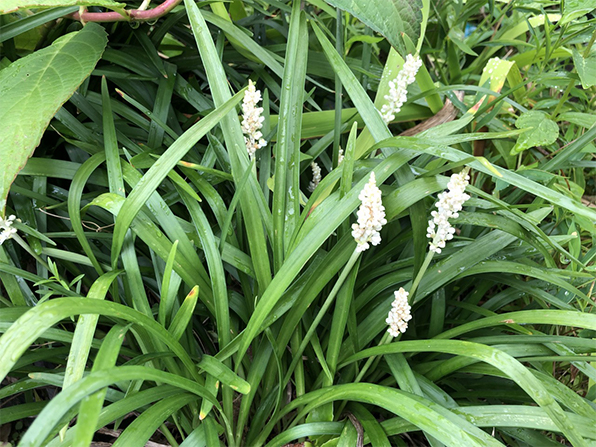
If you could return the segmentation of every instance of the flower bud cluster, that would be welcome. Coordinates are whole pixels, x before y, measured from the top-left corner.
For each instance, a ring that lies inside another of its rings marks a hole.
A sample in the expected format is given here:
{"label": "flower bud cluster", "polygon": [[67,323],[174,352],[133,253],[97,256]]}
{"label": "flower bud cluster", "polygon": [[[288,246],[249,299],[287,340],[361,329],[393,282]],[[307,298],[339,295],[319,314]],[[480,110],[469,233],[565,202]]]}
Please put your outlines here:
{"label": "flower bud cluster", "polygon": [[395,115],[400,111],[407,98],[407,87],[415,81],[416,74],[422,65],[422,61],[418,55],[414,55],[408,54],[402,68],[395,79],[389,82],[389,94],[384,97],[388,102],[388,104],[384,104],[381,110],[381,114],[385,123],[389,123],[395,119]]}
{"label": "flower bud cluster", "polygon": [[392,337],[397,337],[400,333],[405,333],[408,327],[408,323],[407,322],[411,320],[411,308],[408,302],[408,297],[409,293],[403,288],[398,289],[400,290],[394,292],[395,299],[392,304],[392,308],[388,315],[386,322],[389,326],[388,331]]}
{"label": "flower bud cluster", "polygon": [[261,98],[261,92],[255,88],[253,82],[249,79],[249,85],[245,93],[242,106],[243,114],[243,119],[241,123],[242,131],[245,135],[245,143],[250,158],[252,159],[257,149],[264,147],[267,143],[262,137],[261,129],[263,124],[264,118],[261,114],[263,113],[263,107],[256,107]]}
{"label": "flower bud cluster", "polygon": [[321,180],[321,169],[317,163],[312,161],[311,165],[312,173],[313,176],[308,188],[311,192],[315,190]]}
{"label": "flower bud cluster", "polygon": [[0,218],[0,246],[7,240],[12,238],[14,234],[18,231],[12,225],[16,218],[14,215],[10,215],[7,219]]}
{"label": "flower bud cluster", "polygon": [[337,162],[338,166],[343,162],[344,158],[344,153],[343,149],[339,149],[338,154],[338,160]]}
{"label": "flower bud cluster", "polygon": [[357,243],[357,252],[363,252],[369,248],[369,242],[373,245],[378,245],[381,240],[380,231],[383,225],[387,223],[381,197],[381,191],[376,185],[376,180],[374,172],[371,172],[369,181],[360,193],[359,198],[362,203],[357,213],[358,219],[358,223],[352,224],[352,235]]}
{"label": "flower bud cluster", "polygon": [[437,210],[431,213],[433,219],[429,221],[429,225],[427,229],[427,237],[433,239],[430,243],[430,250],[436,253],[440,253],[447,241],[452,239],[456,229],[449,224],[449,219],[458,217],[464,203],[471,197],[465,193],[465,188],[468,186],[470,178],[468,174],[470,169],[466,168],[459,173],[452,175],[448,185],[448,190],[438,195],[439,200],[436,205]]}

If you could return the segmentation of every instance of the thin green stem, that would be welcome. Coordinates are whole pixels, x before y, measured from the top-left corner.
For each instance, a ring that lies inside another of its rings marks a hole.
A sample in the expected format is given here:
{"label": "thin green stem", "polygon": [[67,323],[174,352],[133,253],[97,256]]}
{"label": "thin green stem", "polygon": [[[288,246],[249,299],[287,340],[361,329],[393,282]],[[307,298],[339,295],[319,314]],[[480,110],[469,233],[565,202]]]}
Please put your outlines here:
{"label": "thin green stem", "polygon": [[14,240],[38,262],[45,268],[49,271],[50,270],[48,264],[38,255],[35,252],[27,243],[24,239],[21,238],[18,234],[14,234],[12,237],[13,241]]}
{"label": "thin green stem", "polygon": [[[342,99],[343,91],[341,80],[337,72],[335,75],[335,114],[334,127],[335,131],[334,135],[333,158],[333,167],[336,167],[338,163],[338,155],[340,147],[342,109],[343,103]],[[342,10],[337,7],[336,24],[336,49],[339,55],[343,55],[343,39],[344,33],[342,17]]]}
{"label": "thin green stem", "polygon": [[429,250],[421,267],[419,270],[417,275],[413,282],[409,292],[410,301],[412,300],[416,290],[424,275],[430,264],[430,263],[434,256],[434,251]]}
{"label": "thin green stem", "polygon": [[172,447],[178,447],[179,445],[175,438],[171,432],[164,423],[160,426],[160,430],[163,434]]}
{"label": "thin green stem", "polygon": [[[354,383],[360,382],[374,361],[377,356],[372,356],[367,359],[365,364],[360,371],[354,381]],[[377,345],[380,346],[387,344],[391,342],[393,337],[387,332],[386,332],[381,339]]]}
{"label": "thin green stem", "polygon": [[298,362],[301,358],[303,353],[318,325],[329,308],[358,258],[360,253],[355,250],[342,271],[338,279],[326,300],[316,316],[307,333],[304,337],[297,352],[293,352],[293,359],[291,364],[287,371],[281,386],[284,387],[288,382]]}
{"label": "thin green stem", "polygon": [[[359,383],[362,379],[370,367],[377,358],[377,356],[370,356],[367,360],[362,368],[359,372],[353,383]],[[383,336],[377,346],[381,346],[387,344],[391,342],[393,337],[387,332]],[[346,401],[343,401],[339,407],[336,414],[342,414],[344,408],[347,403]]]}
{"label": "thin green stem", "polygon": [[585,49],[583,54],[584,58],[585,58],[589,57],[591,50],[591,49],[593,45],[596,40],[596,29],[587,45],[586,49]]}
{"label": "thin green stem", "polygon": [[565,102],[566,102],[571,90],[574,86],[575,84],[575,80],[571,79],[573,80],[570,80],[566,89],[563,94],[562,98],[559,101],[554,111],[551,116],[551,119],[554,120],[558,115],[561,108]]}

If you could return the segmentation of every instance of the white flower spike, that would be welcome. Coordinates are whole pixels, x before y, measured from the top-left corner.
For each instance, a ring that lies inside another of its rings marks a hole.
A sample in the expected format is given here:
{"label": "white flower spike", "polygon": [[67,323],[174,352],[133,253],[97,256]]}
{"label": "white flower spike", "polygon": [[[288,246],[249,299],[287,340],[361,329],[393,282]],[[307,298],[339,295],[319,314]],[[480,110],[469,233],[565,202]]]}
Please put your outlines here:
{"label": "white flower spike", "polygon": [[16,218],[14,215],[10,215],[8,218],[4,219],[0,218],[0,246],[7,240],[12,238],[17,231],[12,225]]}
{"label": "white flower spike", "polygon": [[452,227],[448,220],[452,218],[457,218],[463,207],[463,203],[471,197],[464,192],[469,183],[469,168],[465,168],[460,173],[452,175],[448,185],[448,190],[438,195],[439,200],[436,205],[438,211],[431,212],[433,219],[429,221],[429,225],[427,229],[427,237],[433,239],[430,243],[430,251],[440,254],[447,241],[452,239],[456,229]]}
{"label": "white flower spike", "polygon": [[407,87],[415,81],[416,74],[422,65],[422,61],[418,55],[414,55],[408,54],[402,68],[397,75],[395,79],[389,82],[390,92],[385,97],[389,104],[384,104],[381,110],[381,114],[385,123],[389,123],[395,119],[395,115],[400,111],[407,98]]}
{"label": "white flower spike", "polygon": [[258,102],[261,100],[261,92],[255,88],[253,82],[249,79],[249,85],[245,93],[242,106],[243,114],[242,127],[242,131],[245,135],[245,144],[250,158],[252,159],[257,149],[264,147],[268,143],[261,137],[263,136],[260,130],[262,127],[264,119],[261,115],[263,112],[263,107],[257,107]]}
{"label": "white flower spike", "polygon": [[321,180],[321,169],[317,163],[316,162],[312,162],[311,164],[312,174],[313,175],[312,180],[309,185],[308,189],[312,192],[316,189]]}
{"label": "white flower spike", "polygon": [[392,337],[397,337],[400,333],[405,333],[408,327],[408,323],[411,319],[411,308],[408,303],[408,299],[409,293],[403,288],[398,289],[400,290],[394,292],[395,299],[392,304],[392,308],[388,315],[386,322],[389,326],[388,331]]}
{"label": "white flower spike", "polygon": [[378,245],[381,241],[380,231],[383,225],[387,223],[381,197],[381,191],[376,185],[376,180],[374,172],[371,172],[369,181],[360,193],[359,198],[362,203],[357,213],[358,219],[358,223],[352,224],[352,235],[357,243],[356,252],[363,252],[369,248],[369,242],[373,245]]}

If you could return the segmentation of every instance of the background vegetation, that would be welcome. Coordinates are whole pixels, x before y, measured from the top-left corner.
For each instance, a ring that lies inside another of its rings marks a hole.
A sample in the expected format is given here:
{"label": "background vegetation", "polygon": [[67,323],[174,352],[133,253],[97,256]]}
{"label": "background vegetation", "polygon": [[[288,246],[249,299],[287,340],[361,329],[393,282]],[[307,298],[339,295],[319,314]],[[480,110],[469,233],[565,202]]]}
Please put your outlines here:
{"label": "background vegetation", "polygon": [[[594,305],[596,216],[595,104],[596,62],[594,1],[450,1],[249,1],[181,3],[161,18],[148,21],[94,23],[93,13],[139,9],[136,2],[4,0],[0,9],[0,154],[3,170],[0,185],[1,216],[17,215],[17,235],[0,245],[0,442],[29,446],[88,445],[99,442],[130,447],[151,442],[176,446],[279,446],[294,442],[331,446],[446,445],[483,446],[594,445],[596,441],[596,371],[590,363],[596,328]],[[468,203],[455,221],[457,235],[440,254],[429,255],[426,228],[436,197],[463,165],[472,168]],[[387,221],[380,244],[358,255],[351,231],[361,191],[373,171],[381,188]],[[263,94],[265,147],[248,157],[240,125],[239,105],[250,79]],[[386,126],[379,113],[392,81],[408,53],[419,53],[423,63],[401,112]],[[413,318],[405,335],[391,341],[385,320],[398,287],[409,290]],[[313,160],[322,168],[322,182],[310,193]],[[86,25],[71,18],[80,12]]]}

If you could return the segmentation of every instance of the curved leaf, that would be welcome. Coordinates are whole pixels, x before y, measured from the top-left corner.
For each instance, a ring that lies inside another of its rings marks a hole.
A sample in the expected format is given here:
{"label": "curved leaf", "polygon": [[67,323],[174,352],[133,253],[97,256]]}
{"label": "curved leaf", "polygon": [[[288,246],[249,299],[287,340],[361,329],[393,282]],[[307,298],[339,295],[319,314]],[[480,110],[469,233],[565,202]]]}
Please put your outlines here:
{"label": "curved leaf", "polygon": [[135,447],[133,446],[143,447],[155,432],[166,420],[170,415],[191,402],[197,399],[197,396],[189,393],[183,393],[185,394],[175,395],[168,398],[164,399],[152,406],[135,419],[122,433],[113,445],[115,447]]}
{"label": "curved leaf", "polygon": [[172,335],[156,321],[137,311],[121,304],[89,298],[57,298],[39,305],[29,310],[13,323],[0,339],[0,380],[3,379],[23,353],[28,349],[29,345],[48,329],[61,320],[73,315],[84,314],[99,314],[123,319],[135,323],[151,332],[161,339],[181,360],[191,373],[197,378],[196,366],[186,351]]}
{"label": "curved leaf", "polygon": [[[329,387],[312,392],[295,399],[280,412],[277,418],[273,419],[263,431],[266,436],[271,425],[277,423],[280,418],[297,408],[304,407],[296,419],[315,408],[326,403],[341,400],[349,400],[376,405],[386,409],[410,422],[447,445],[462,446],[498,446],[503,445],[481,430],[468,423],[462,418],[456,417],[448,410],[424,398],[388,387],[367,383],[354,383]],[[271,441],[266,447],[275,445]]]}
{"label": "curved leaf", "polygon": [[80,31],[68,34],[57,40],[50,46],[18,60],[0,72],[0,159],[4,162],[0,177],[0,214],[3,214],[9,188],[17,174],[23,167],[39,143],[45,129],[56,112],[71,96],[80,84],[89,76],[102,54],[107,43],[106,33],[100,25],[90,24]]}
{"label": "curved leaf", "polygon": [[460,340],[434,340],[402,341],[363,350],[349,357],[342,366],[346,365],[360,359],[378,355],[409,352],[439,352],[470,357],[487,363],[503,371],[509,378],[517,383],[536,403],[542,407],[552,420],[574,445],[585,445],[581,436],[576,432],[573,424],[562,409],[549,393],[540,381],[531,372],[512,356],[498,349],[484,345]]}
{"label": "curved leaf", "polygon": [[[82,399],[114,383],[131,380],[148,380],[173,385],[209,400],[219,409],[219,403],[205,388],[194,381],[177,375],[142,366],[122,366],[92,373],[74,384],[68,389],[55,396],[39,415],[20,441],[20,446],[41,446],[46,437],[50,434],[52,429],[68,411],[72,407]],[[35,373],[33,377],[44,377],[45,373]]]}

